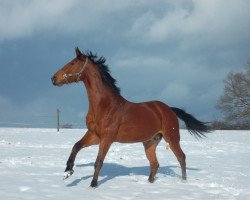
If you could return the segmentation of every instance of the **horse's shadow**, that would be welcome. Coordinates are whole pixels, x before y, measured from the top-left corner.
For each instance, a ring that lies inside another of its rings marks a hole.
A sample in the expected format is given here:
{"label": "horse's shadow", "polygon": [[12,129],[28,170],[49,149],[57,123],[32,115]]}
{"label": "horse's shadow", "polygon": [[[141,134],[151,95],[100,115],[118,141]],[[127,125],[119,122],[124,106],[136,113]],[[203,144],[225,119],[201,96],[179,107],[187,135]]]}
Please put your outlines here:
{"label": "horse's shadow", "polygon": [[[125,166],[114,163],[105,163],[102,168],[102,169],[100,173],[100,177],[104,177],[97,183],[100,185],[116,177],[123,176],[127,176],[132,174],[135,175],[141,175],[148,176],[150,171],[150,170],[149,166],[133,167],[125,167]],[[175,166],[171,165],[173,166],[166,166],[160,167],[157,173],[159,174],[163,174],[168,176],[181,178],[181,176],[172,169],[179,168],[179,166]],[[84,176],[80,178],[75,180],[71,183],[68,184],[67,187],[72,187],[78,185],[81,181],[86,180],[93,177],[92,173],[91,175]],[[77,165],[75,166],[78,167],[84,167],[93,166],[94,169],[94,164],[93,162],[85,164]],[[200,169],[194,168],[187,168],[187,170],[198,170]]]}

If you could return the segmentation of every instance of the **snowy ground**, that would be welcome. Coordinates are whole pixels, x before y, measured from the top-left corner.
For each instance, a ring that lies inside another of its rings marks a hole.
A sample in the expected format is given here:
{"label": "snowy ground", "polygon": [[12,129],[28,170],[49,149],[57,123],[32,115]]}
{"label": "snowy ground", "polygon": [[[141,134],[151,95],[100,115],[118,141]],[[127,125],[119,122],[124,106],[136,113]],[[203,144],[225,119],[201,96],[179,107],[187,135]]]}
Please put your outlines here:
{"label": "snowy ground", "polygon": [[216,200],[223,199],[227,200],[236,199],[244,200],[250,199],[250,131],[217,131],[208,135],[208,138],[201,141],[197,141],[184,130],[181,131],[182,147],[187,156],[187,167],[188,181],[184,184],[180,178],[181,173],[178,162],[171,151],[166,150],[164,141],[160,143],[157,150],[158,159],[161,166],[157,175],[157,180],[152,184],[147,181],[149,171],[148,162],[145,156],[142,144],[122,144],[114,143],[111,148],[107,156],[99,178],[99,184],[98,188],[94,189],[89,188],[93,172],[93,166],[97,153],[97,146],[93,146],[82,150],[78,155],[76,161],[75,174],[64,182],[62,179],[66,161],[73,145],[83,134],[87,130],[62,130],[59,134],[53,129],[28,129],[0,128],[0,199],[5,200],[16,199],[21,200],[38,199],[51,199],[55,200],[70,199],[96,199],[109,200],[152,199],[156,200],[161,199],[197,199]]}

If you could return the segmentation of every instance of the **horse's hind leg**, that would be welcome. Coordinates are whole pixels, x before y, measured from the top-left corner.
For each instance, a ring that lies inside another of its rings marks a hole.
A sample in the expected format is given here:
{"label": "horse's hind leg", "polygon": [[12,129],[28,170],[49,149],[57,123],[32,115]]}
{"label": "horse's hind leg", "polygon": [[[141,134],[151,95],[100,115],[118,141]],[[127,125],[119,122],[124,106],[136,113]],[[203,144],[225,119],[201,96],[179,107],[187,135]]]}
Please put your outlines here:
{"label": "horse's hind leg", "polygon": [[171,149],[174,153],[177,158],[177,159],[179,162],[181,167],[182,173],[182,179],[185,180],[187,179],[186,170],[186,157],[181,148],[179,142],[175,144],[171,143],[173,144],[170,143],[170,147]]}
{"label": "horse's hind leg", "polygon": [[162,138],[162,135],[160,134],[158,134],[151,139],[147,141],[143,142],[143,143],[145,150],[146,155],[150,163],[150,174],[148,180],[149,182],[153,183],[155,179],[155,176],[158,170],[159,166],[159,164],[156,155],[155,151],[157,146]]}
{"label": "horse's hind leg", "polygon": [[82,148],[97,144],[99,144],[99,138],[93,132],[87,131],[87,132],[82,138],[82,139],[75,143],[75,144],[72,149],[71,153],[68,159],[66,168],[65,170],[64,179],[66,179],[73,174],[74,170],[73,172],[74,162],[77,154]]}
{"label": "horse's hind leg", "polygon": [[169,144],[171,149],[176,157],[181,167],[182,173],[182,179],[185,180],[187,179],[186,170],[186,157],[180,146],[180,140],[179,131],[174,131],[176,132],[171,133],[172,135],[166,139],[164,138]]}

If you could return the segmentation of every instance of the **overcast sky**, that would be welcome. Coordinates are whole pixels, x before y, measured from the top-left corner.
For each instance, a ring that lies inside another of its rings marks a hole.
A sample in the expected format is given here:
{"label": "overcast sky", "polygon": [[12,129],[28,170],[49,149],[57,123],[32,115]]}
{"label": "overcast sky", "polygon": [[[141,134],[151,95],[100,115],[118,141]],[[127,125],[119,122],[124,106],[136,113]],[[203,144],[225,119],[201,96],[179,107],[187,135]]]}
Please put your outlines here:
{"label": "overcast sky", "polygon": [[241,71],[250,58],[250,0],[129,0],[41,0],[0,0],[0,122],[0,126],[14,126],[51,127],[55,126],[55,118],[56,108],[60,109],[62,123],[69,123],[77,127],[85,127],[85,117],[88,107],[88,101],[83,84],[68,85],[60,88],[52,86],[50,77],[66,63],[75,57],[74,49],[77,45],[82,51],[90,50],[106,58],[112,74],[121,90],[121,94],[129,100],[137,102],[152,100],[160,100],[171,106],[183,108],[202,120],[208,121],[221,117],[214,107],[223,90],[223,80],[230,71]]}

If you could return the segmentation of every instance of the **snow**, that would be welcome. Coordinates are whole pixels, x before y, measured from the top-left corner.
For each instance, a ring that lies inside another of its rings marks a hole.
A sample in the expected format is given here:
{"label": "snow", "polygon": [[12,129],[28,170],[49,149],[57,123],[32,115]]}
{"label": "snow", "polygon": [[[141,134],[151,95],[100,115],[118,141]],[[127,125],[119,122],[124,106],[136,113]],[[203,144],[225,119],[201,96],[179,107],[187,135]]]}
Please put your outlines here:
{"label": "snow", "polygon": [[133,199],[155,200],[162,199],[204,199],[219,200],[250,199],[250,131],[217,131],[208,134],[208,138],[199,141],[188,134],[186,130],[181,130],[181,146],[187,157],[187,172],[188,178],[187,182],[182,182],[180,177],[181,173],[179,165],[176,159],[171,151],[166,149],[166,143],[162,141],[157,148],[157,154],[159,162],[161,166],[158,172],[156,181],[152,184],[147,181],[149,170],[149,165],[144,152],[143,145],[139,143],[135,144],[124,144],[114,143],[110,149],[99,177],[99,184],[97,188],[93,189],[89,187],[93,173],[93,164],[96,158],[98,146],[94,146],[81,150],[76,159],[75,173],[68,179],[63,181],[63,175],[67,159],[74,143],[80,139],[86,130],[62,130],[58,133],[53,129],[0,128],[0,198],[4,200],[19,199],[17,200],[42,199],[51,199],[55,200],[70,199],[110,199],[130,200]]}

